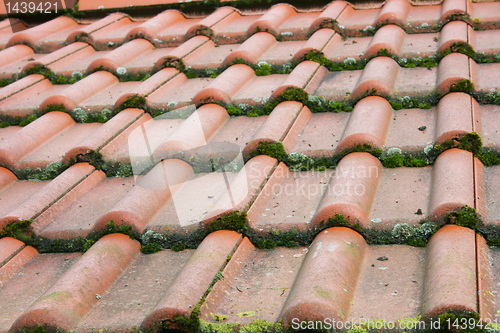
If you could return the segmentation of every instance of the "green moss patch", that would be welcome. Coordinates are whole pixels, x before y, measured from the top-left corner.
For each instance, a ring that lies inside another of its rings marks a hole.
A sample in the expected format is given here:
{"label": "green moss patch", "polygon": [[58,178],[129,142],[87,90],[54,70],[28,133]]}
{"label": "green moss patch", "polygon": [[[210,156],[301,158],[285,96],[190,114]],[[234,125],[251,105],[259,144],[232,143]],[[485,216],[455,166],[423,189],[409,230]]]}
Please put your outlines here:
{"label": "green moss patch", "polygon": [[120,233],[127,235],[133,239],[139,239],[139,234],[133,231],[131,227],[126,225],[118,226],[112,221],[108,222],[104,229],[89,234],[86,238],[78,237],[67,239],[50,239],[35,234],[30,227],[32,220],[27,220],[23,221],[17,221],[9,224],[0,230],[0,238],[7,237],[12,237],[21,241],[27,245],[35,247],[40,253],[50,253],[85,252],[97,241],[104,236],[109,234]]}
{"label": "green moss patch", "polygon": [[245,212],[234,211],[218,218],[206,226],[201,226],[193,231],[192,232],[184,231],[174,232],[166,234],[156,232],[152,230],[146,230],[141,237],[141,242],[142,246],[141,251],[144,253],[153,253],[163,249],[171,249],[175,251],[181,251],[185,249],[196,249],[206,236],[211,233],[220,230],[231,230],[245,234],[247,231],[248,225]]}
{"label": "green moss patch", "polygon": [[476,212],[474,208],[467,206],[463,206],[460,211],[456,212],[451,212],[447,214],[448,222],[454,224],[476,230],[478,226],[482,224],[481,220]]}

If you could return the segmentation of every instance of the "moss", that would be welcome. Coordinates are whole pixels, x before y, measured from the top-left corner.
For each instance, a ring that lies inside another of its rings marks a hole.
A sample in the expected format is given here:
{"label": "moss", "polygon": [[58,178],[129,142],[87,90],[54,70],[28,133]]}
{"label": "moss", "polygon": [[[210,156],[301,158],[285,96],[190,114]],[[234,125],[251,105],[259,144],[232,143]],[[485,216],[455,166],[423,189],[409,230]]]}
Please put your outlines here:
{"label": "moss", "polygon": [[223,315],[211,313],[210,314],[213,320],[217,321],[218,322],[226,321],[226,320],[230,318],[226,315]]}
{"label": "moss", "polygon": [[160,246],[156,243],[149,243],[151,244],[146,244],[141,246],[141,252],[144,254],[151,254],[157,252],[158,252],[161,250]]}
{"label": "moss", "polygon": [[67,112],[66,107],[62,104],[49,104],[42,110],[42,114],[44,114],[48,112],[53,111]]}
{"label": "moss", "polygon": [[377,56],[384,56],[392,58],[394,56],[386,49],[384,48],[377,51]]}
{"label": "moss", "polygon": [[450,92],[460,92],[469,93],[474,90],[474,85],[470,80],[466,79],[461,79],[463,80],[460,80],[450,86]]}
{"label": "moss", "polygon": [[384,167],[389,168],[393,168],[402,167],[404,164],[404,156],[400,154],[395,154],[391,156],[388,156],[385,158],[381,160]]}
{"label": "moss", "polygon": [[26,70],[25,75],[38,74],[42,75],[46,78],[52,81],[55,77],[55,73],[46,67],[44,66],[39,65],[35,65]]}
{"label": "moss", "polygon": [[46,326],[34,326],[32,327],[26,327],[22,329],[17,331],[16,333],[61,333],[65,332],[65,331],[58,329],[54,327]]}
{"label": "moss", "polygon": [[185,250],[187,248],[186,244],[181,243],[177,243],[175,244],[170,248],[175,252],[179,252]]}
{"label": "moss", "polygon": [[122,104],[119,109],[124,110],[122,109],[133,108],[144,109],[146,105],[146,100],[144,96],[136,94],[136,95],[128,97]]}
{"label": "moss", "polygon": [[281,142],[259,142],[258,146],[257,147],[254,151],[250,152],[250,157],[254,157],[260,155],[266,155],[275,158],[279,161],[283,161],[285,160],[287,155]]}
{"label": "moss", "polygon": [[234,211],[226,215],[221,217],[214,221],[212,221],[208,227],[208,231],[211,233],[220,230],[232,230],[240,233],[244,233],[247,229],[247,220],[245,212]]}
{"label": "moss", "polygon": [[55,178],[68,168],[68,165],[62,164],[64,163],[57,161],[59,162],[54,162],[47,165],[44,169],[40,168],[33,169],[29,168],[21,169],[15,171],[17,178],[23,180],[50,180]]}
{"label": "moss", "polygon": [[0,238],[11,237],[19,240],[28,245],[32,245],[34,244],[32,231],[30,226],[33,220],[27,220],[17,221],[10,223],[3,227],[0,231]]}
{"label": "moss", "polygon": [[133,231],[131,227],[126,225],[118,226],[112,221],[111,221],[106,224],[104,229],[90,233],[86,238],[78,237],[70,239],[51,239],[35,235],[32,236],[32,241],[26,244],[34,246],[40,253],[57,253],[80,252],[85,252],[101,238],[108,234],[121,233],[127,235],[134,239],[139,239],[139,234]]}
{"label": "moss", "polygon": [[38,117],[38,116],[34,114],[28,116],[19,123],[19,126],[23,127],[29,124],[39,118]]}
{"label": "moss", "polygon": [[255,320],[248,324],[244,326],[240,327],[239,331],[237,332],[242,333],[278,333],[283,331],[283,325],[279,322],[275,324],[267,321],[261,320],[257,319],[259,320]]}
{"label": "moss", "polygon": [[459,212],[451,212],[446,215],[450,223],[454,223],[460,226],[466,227],[475,230],[481,223],[480,219],[476,212],[474,208],[467,206],[463,206]]}
{"label": "moss", "polygon": [[15,80],[4,79],[0,79],[0,88],[2,88],[8,85],[14,81]]}
{"label": "moss", "polygon": [[465,135],[461,138],[460,139],[458,144],[458,148],[461,149],[469,151],[475,154],[476,155],[481,153],[482,145],[482,140],[480,135],[476,132],[470,132]]}
{"label": "moss", "polygon": [[235,106],[231,105],[230,105],[225,108],[230,116],[240,116],[244,114],[244,112],[240,109]]}
{"label": "moss", "polygon": [[450,49],[452,52],[456,52],[464,54],[471,58],[474,58],[475,56],[475,52],[472,47],[468,44],[463,42],[455,42],[450,48]]}
{"label": "moss", "polygon": [[255,68],[255,74],[258,76],[264,76],[271,75],[272,73],[272,69],[271,65],[268,64],[263,62],[259,62],[259,63]]}

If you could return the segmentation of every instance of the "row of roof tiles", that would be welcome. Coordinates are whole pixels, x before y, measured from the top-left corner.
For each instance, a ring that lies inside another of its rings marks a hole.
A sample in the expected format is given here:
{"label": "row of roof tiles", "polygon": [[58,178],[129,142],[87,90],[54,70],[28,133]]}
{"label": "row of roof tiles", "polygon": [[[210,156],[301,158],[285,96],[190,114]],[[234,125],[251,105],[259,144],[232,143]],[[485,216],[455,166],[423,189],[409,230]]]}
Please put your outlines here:
{"label": "row of roof tiles", "polygon": [[384,50],[397,57],[409,58],[435,56],[441,52],[452,49],[457,44],[469,45],[475,50],[491,56],[500,53],[500,44],[496,45],[498,30],[473,31],[465,22],[453,21],[444,26],[441,33],[433,33],[408,35],[398,26],[388,25],[379,29],[374,37],[349,38],[343,41],[341,36],[331,29],[319,29],[306,41],[278,42],[269,32],[260,32],[253,35],[242,44],[231,44],[218,46],[206,36],[197,36],[193,37],[176,48],[157,48],[147,40],[135,39],[111,51],[95,51],[91,45],[83,42],[75,42],[49,54],[35,54],[31,48],[25,45],[13,45],[0,52],[0,78],[9,78],[19,73],[27,73],[33,66],[43,66],[51,70],[57,75],[74,76],[76,71],[83,75],[88,74],[102,67],[118,75],[126,73],[151,73],[175,64],[187,66],[194,69],[221,68],[231,65],[238,59],[255,65],[262,61],[275,65],[280,65],[301,60],[310,52],[319,52],[331,61],[342,62],[349,58],[357,60],[369,59]]}
{"label": "row of roof tiles", "polygon": [[278,322],[291,327],[303,320],[350,322],[360,325],[360,320],[381,318],[404,330],[403,323],[417,325],[420,318],[428,320],[448,311],[479,313],[481,319],[494,321],[499,287],[493,282],[500,278],[497,266],[498,250],[487,247],[483,238],[467,228],[449,225],[440,229],[431,239],[426,249],[401,245],[385,246],[368,246],[362,237],[353,230],[339,227],[323,230],[309,247],[281,248],[270,251],[256,249],[247,239],[232,231],[220,231],[209,235],[196,250],[187,250],[176,253],[168,249],[149,255],[140,254],[138,242],[120,234],[104,236],[84,254],[38,254],[36,250],[12,238],[0,239],[0,300],[2,304],[0,331],[4,332],[39,326],[87,333],[95,328],[112,331],[155,330],[165,323],[185,329],[186,320],[174,324],[178,317],[190,318],[198,304],[202,303],[196,319],[202,330],[212,324],[242,326],[250,324],[248,331],[257,331],[256,326],[265,324],[268,329]]}
{"label": "row of roof tiles", "polygon": [[85,41],[100,50],[105,50],[137,37],[145,38],[158,47],[170,47],[179,45],[196,35],[202,34],[213,38],[217,44],[229,44],[240,43],[256,32],[266,31],[275,36],[279,36],[285,40],[305,40],[312,33],[323,27],[334,28],[343,35],[359,35],[360,31],[369,27],[369,34],[377,26],[389,24],[397,24],[412,32],[422,31],[427,32],[437,30],[433,25],[458,18],[468,20],[471,24],[485,28],[495,27],[499,24],[498,19],[492,14],[500,10],[500,5],[494,2],[473,4],[466,0],[446,0],[440,6],[413,6],[405,0],[390,0],[381,9],[365,10],[355,10],[346,2],[334,1],[321,12],[299,13],[289,4],[277,4],[262,15],[243,15],[233,7],[221,7],[212,14],[202,19],[185,17],[178,11],[168,10],[145,22],[138,22],[121,13],[113,13],[91,24],[79,24],[69,17],[60,17],[36,27],[11,34],[10,20],[5,20],[0,24],[6,28],[0,30],[0,49],[17,44],[27,44],[38,53],[52,52],[70,43],[77,41]]}
{"label": "row of roof tiles", "polygon": [[[216,218],[235,211],[248,212],[248,226],[257,233],[265,233],[273,230],[286,231],[291,229],[308,230],[342,214],[350,224],[372,229],[392,229],[397,223],[407,223],[416,227],[423,218],[442,223],[448,220],[448,213],[455,212],[466,206],[474,208],[485,223],[496,225],[500,219],[500,211],[498,207],[499,166],[484,168],[480,161],[467,151],[452,149],[441,154],[432,167],[384,169],[376,158],[367,153],[352,153],[343,158],[335,170],[300,172],[291,171],[283,164],[268,156],[253,157],[239,172],[210,172],[194,173],[190,165],[178,159],[168,159],[159,163],[144,176],[106,178],[104,173],[85,163],[77,163],[51,181],[34,181],[19,180],[9,171],[2,168],[2,194],[0,227],[16,221],[33,220],[31,227],[37,235],[51,239],[85,237],[91,233],[103,230],[110,221],[119,225],[127,225],[142,234],[146,229],[161,233],[190,233],[209,224]],[[191,204],[194,199],[197,203],[196,208]]]}
{"label": "row of roof tiles", "polygon": [[[407,109],[394,111],[386,99],[375,96],[366,97],[357,103],[352,112],[330,113],[313,113],[299,102],[283,102],[277,105],[269,116],[255,117],[230,117],[223,107],[213,104],[206,104],[196,109],[187,109],[185,114],[169,115],[173,112],[154,118],[140,109],[125,109],[105,123],[77,123],[66,113],[54,111],[45,114],[25,127],[13,126],[0,129],[0,165],[14,171],[30,168],[44,168],[55,162],[62,162],[67,165],[72,159],[76,161],[79,156],[94,152],[101,153],[104,161],[130,164],[132,159],[148,159],[147,152],[136,149],[132,142],[141,130],[146,130],[146,138],[154,145],[151,153],[158,158],[180,158],[188,162],[197,152],[187,153],[198,147],[208,144],[227,143],[242,153],[245,160],[263,142],[282,142],[286,153],[299,152],[312,157],[333,156],[360,145],[383,149],[398,148],[404,151],[427,153],[431,146],[438,145],[473,132],[479,133],[484,146],[498,151],[499,136],[494,118],[500,107],[492,105],[480,105],[470,96],[464,93],[450,93],[441,99],[437,106],[430,109]],[[194,141],[192,125],[199,130],[200,135]]]}
{"label": "row of roof tiles", "polygon": [[395,60],[387,57],[377,57],[369,61],[363,70],[331,72],[316,62],[304,61],[297,65],[290,74],[274,74],[266,76],[257,76],[251,67],[241,64],[231,66],[215,78],[196,78],[188,79],[184,73],[172,68],[163,69],[144,81],[119,82],[117,77],[108,72],[102,71],[96,72],[71,85],[55,85],[38,73],[29,75],[5,87],[0,89],[0,106],[7,116],[23,118],[31,114],[45,112],[62,108],[73,113],[77,107],[89,112],[118,109],[129,98],[142,95],[148,108],[166,111],[192,104],[199,106],[207,103],[260,105],[279,96],[290,88],[302,90],[312,97],[317,96],[327,100],[348,101],[356,100],[368,94],[374,94],[386,97],[411,96],[423,97],[433,95],[436,90],[441,95],[454,91],[465,91],[461,84],[468,81],[469,90],[488,92],[497,90],[497,77],[493,74],[500,64],[477,64],[464,54],[452,53],[443,58],[437,68],[401,68]]}

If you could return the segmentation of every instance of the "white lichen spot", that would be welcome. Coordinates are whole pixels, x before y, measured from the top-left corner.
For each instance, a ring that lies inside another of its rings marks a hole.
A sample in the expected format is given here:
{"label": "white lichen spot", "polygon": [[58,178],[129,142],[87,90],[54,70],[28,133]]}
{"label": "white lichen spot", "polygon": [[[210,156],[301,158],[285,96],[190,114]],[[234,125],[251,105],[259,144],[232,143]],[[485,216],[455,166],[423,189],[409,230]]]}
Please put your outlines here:
{"label": "white lichen spot", "polygon": [[413,236],[415,232],[414,228],[407,223],[399,223],[394,226],[391,232],[391,235],[396,238],[400,239],[404,241],[408,239]]}
{"label": "white lichen spot", "polygon": [[107,46],[110,47],[114,45],[114,42],[111,42],[111,41],[107,43]]}
{"label": "white lichen spot", "polygon": [[293,36],[293,33],[291,32],[283,32],[279,34],[281,35],[280,36],[286,37]]}
{"label": "white lichen spot", "polygon": [[424,153],[427,154],[431,153],[434,147],[431,143],[430,145],[427,145],[424,149]]}
{"label": "white lichen spot", "polygon": [[402,154],[402,150],[399,148],[398,148],[392,147],[394,148],[389,148],[387,151],[387,156],[391,156],[397,154]]}
{"label": "white lichen spot", "polygon": [[118,73],[116,74],[122,75],[126,74],[127,70],[126,68],[122,67],[118,67],[116,71]]}
{"label": "white lichen spot", "polygon": [[349,65],[353,65],[357,63],[356,59],[349,57],[350,58],[346,58],[344,61],[344,64]]}
{"label": "white lichen spot", "polygon": [[374,223],[378,223],[382,222],[382,219],[378,218],[374,218],[376,219],[371,219],[371,222]]}
{"label": "white lichen spot", "polygon": [[84,76],[83,75],[82,73],[78,71],[74,71],[73,73],[72,71],[71,77],[76,79],[80,79]]}
{"label": "white lichen spot", "polygon": [[89,116],[87,112],[84,110],[80,108],[75,108],[74,110],[75,118],[78,122],[83,123],[84,123],[88,120]]}
{"label": "white lichen spot", "polygon": [[368,26],[364,28],[363,31],[368,32],[374,31],[375,30],[372,26]]}
{"label": "white lichen spot", "polygon": [[422,29],[423,28],[425,28],[429,27],[429,24],[425,22],[421,24]]}
{"label": "white lichen spot", "polygon": [[102,5],[97,8],[99,10],[106,8]]}

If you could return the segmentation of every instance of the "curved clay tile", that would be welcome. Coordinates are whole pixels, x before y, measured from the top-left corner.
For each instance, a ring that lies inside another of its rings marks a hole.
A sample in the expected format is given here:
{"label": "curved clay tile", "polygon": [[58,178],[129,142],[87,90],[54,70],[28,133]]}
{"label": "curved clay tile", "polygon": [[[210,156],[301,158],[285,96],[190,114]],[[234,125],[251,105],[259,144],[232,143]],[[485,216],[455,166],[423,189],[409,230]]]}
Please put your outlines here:
{"label": "curved clay tile", "polygon": [[477,303],[477,283],[475,233],[471,229],[454,225],[447,225],[440,229],[436,234],[432,236],[427,246],[427,255],[425,269],[425,280],[422,304],[422,318],[435,320],[440,314],[451,311],[478,312]]}
{"label": "curved clay tile", "polygon": [[183,14],[176,10],[167,10],[144,22],[130,30],[127,35],[127,39],[143,38],[149,40],[151,43],[156,38],[158,33],[177,23],[181,21],[186,20]]}
{"label": "curved clay tile", "polygon": [[394,56],[401,56],[401,52],[402,46],[405,40],[406,33],[403,29],[396,25],[390,24],[391,25],[386,25],[378,29],[371,41],[370,45],[364,54],[364,58],[368,58],[377,56],[378,52],[384,49]]}
{"label": "curved clay tile", "polygon": [[324,29],[326,28],[318,30],[311,35],[299,51],[294,54],[293,60],[299,60],[301,59],[310,52],[317,52],[323,55],[329,55],[333,50],[341,41],[343,38],[332,29]]}
{"label": "curved clay tile", "polygon": [[441,12],[440,21],[446,22],[444,21],[452,20],[454,16],[464,16],[471,13],[472,2],[465,0],[444,0],[441,5]]}
{"label": "curved clay tile", "polygon": [[184,79],[187,79],[184,74],[181,74],[177,69],[171,68],[166,68],[159,71],[145,81],[142,82],[136,87],[131,91],[126,92],[126,93],[119,97],[115,103],[115,108],[119,107],[129,98],[136,96],[141,96],[145,97],[149,95],[162,86],[176,77],[180,76]]}
{"label": "curved clay tile", "polygon": [[165,294],[152,311],[146,317],[142,323],[141,329],[149,330],[166,321],[171,320],[179,316],[189,318],[194,308],[193,304],[198,304],[201,299],[211,284],[218,271],[222,269],[229,255],[233,253],[235,249],[241,241],[241,235],[233,231],[222,230],[208,235],[198,247],[196,251],[168,289]]}
{"label": "curved clay tile", "polygon": [[101,67],[106,70],[114,72],[120,67],[138,57],[154,49],[154,46],[148,41],[144,39],[135,39],[105,54],[104,56],[94,60],[87,68],[87,72],[91,72]]}
{"label": "curved clay tile", "polygon": [[[136,184],[131,191],[130,191],[115,204],[113,208],[104,214],[96,223],[93,229],[98,230],[104,229],[109,221],[113,221],[117,225],[127,225],[132,227],[137,232],[142,233],[145,229],[148,222],[154,215],[172,196],[179,187],[173,185],[180,184],[189,179],[193,172],[189,164],[183,161],[175,159],[168,159],[160,162],[142,178],[138,179]],[[164,172],[168,169],[168,175]],[[149,203],[144,206],[144,202]]]}
{"label": "curved clay tile", "polygon": [[[226,110],[219,105],[213,104],[207,104],[200,107],[187,118],[168,138],[164,138],[163,142],[157,145],[153,152],[154,159],[158,161],[167,158],[171,158],[180,154],[178,153],[184,153],[196,148],[206,145],[212,136],[222,127],[229,117]],[[183,158],[189,158],[189,156],[183,156]]]}
{"label": "curved clay tile", "polygon": [[379,160],[369,153],[356,153],[349,154],[342,159],[336,167],[334,176],[331,180],[313,219],[315,225],[334,217],[337,214],[343,214],[352,226],[358,222],[361,226],[368,227],[371,208],[374,200],[382,170],[382,166]]}
{"label": "curved clay tile", "polygon": [[128,16],[122,13],[113,13],[89,25],[82,26],[81,28],[73,32],[67,37],[66,42],[71,43],[77,41],[84,41],[94,46],[95,46],[95,40],[100,31],[106,30],[110,30],[115,29],[123,25],[122,20],[126,19],[126,21],[129,21]]}
{"label": "curved clay tile", "polygon": [[20,159],[52,139],[56,135],[65,129],[75,124],[74,120],[68,114],[60,112],[50,112],[46,114],[0,142],[0,163],[5,166],[14,169],[19,167],[18,163]]}
{"label": "curved clay tile", "polygon": [[73,27],[77,27],[78,25],[74,20],[68,17],[64,16],[60,16],[47,22],[24,31],[16,33],[9,39],[8,46],[11,46],[17,44],[25,44],[29,45],[32,49],[36,49],[39,45],[40,41],[41,40],[49,36],[60,32],[63,30]]}
{"label": "curved clay tile", "polygon": [[0,287],[11,278],[18,273],[21,268],[32,259],[38,255],[38,251],[34,248],[26,245],[20,241],[10,237],[6,237],[1,239],[0,240]]}
{"label": "curved clay tile", "polygon": [[341,227],[327,229],[318,234],[309,248],[307,255],[303,262],[292,289],[283,308],[281,315],[285,326],[291,325],[294,318],[305,319],[312,321],[322,321],[328,318],[341,322],[346,321],[349,317],[351,305],[356,290],[356,286],[364,256],[368,246],[362,236],[350,229]]}
{"label": "curved clay tile", "polygon": [[384,56],[385,57],[377,57],[369,61],[364,69],[358,82],[352,94],[352,99],[357,99],[366,93],[379,95],[384,97],[392,95],[394,90],[395,84],[400,71],[400,67],[395,60]]}
{"label": "curved clay tile", "polygon": [[[15,322],[12,327],[16,330],[39,325],[65,330],[69,330],[76,326],[79,322],[98,300],[95,296],[105,292],[140,252],[140,244],[126,235],[120,234],[111,234],[103,237],[72,266],[61,278],[26,310]],[[112,262],[112,265],[101,264],[105,262]]]}
{"label": "curved clay tile", "polygon": [[24,45],[15,45],[0,51],[0,68],[8,65],[14,62],[26,57],[35,54],[32,48],[28,46]]}
{"label": "curved clay tile", "polygon": [[451,53],[442,59],[438,65],[437,86],[437,91],[441,94],[445,94],[453,90],[455,85],[459,82],[463,82],[467,80],[474,83],[474,76],[476,63],[467,56],[467,55],[459,53]]}
{"label": "curved clay tile", "polygon": [[[436,111],[436,119],[435,142],[437,144],[441,144],[446,141],[454,138],[461,137],[466,134],[474,131],[473,126],[473,110],[479,107],[477,101],[468,94],[458,92],[456,93],[450,93],[444,96],[438,103]],[[478,129],[480,134],[481,131],[480,126]]]}
{"label": "curved clay tile", "polygon": [[332,1],[322,12],[314,22],[311,26],[311,32],[315,31],[322,28],[326,28],[333,29],[338,26],[337,21],[338,18],[341,14],[346,8],[347,6],[352,7],[347,1]]}
{"label": "curved clay tile", "polygon": [[222,65],[225,66],[232,64],[235,60],[239,58],[243,59],[246,63],[253,64],[257,64],[262,55],[277,43],[275,36],[267,32],[260,32],[253,35],[241,44],[226,57]]}
{"label": "curved clay tile", "polygon": [[293,69],[293,71],[288,75],[283,83],[279,87],[275,89],[272,95],[272,99],[278,97],[287,90],[292,88],[302,90],[309,94],[313,94],[327,73],[328,71],[325,67],[315,62],[311,61],[303,61]]}
{"label": "curved clay tile", "polygon": [[167,67],[173,67],[177,69],[182,70],[184,65],[189,65],[190,61],[202,56],[209,50],[215,47],[215,43],[209,38],[205,36],[194,36],[182,44],[170,51],[164,56],[157,60],[154,67],[157,70]]}
{"label": "curved clay tile", "polygon": [[[261,142],[268,142],[270,143],[283,142],[290,129],[294,124],[300,113],[307,112],[302,110],[305,108],[300,102],[290,101],[286,101],[277,105],[266,119],[264,123],[253,136],[251,141],[246,146],[243,152],[244,156],[249,156],[249,153],[255,150]],[[289,143],[284,147],[286,152],[290,153],[294,145]]]}
{"label": "curved clay tile", "polygon": [[39,190],[33,193],[29,198],[18,205],[0,219],[0,228],[12,222],[32,219],[44,212],[66,193],[76,184],[80,183],[96,170],[93,167],[87,163],[78,163],[69,168],[53,180],[49,182]]}
{"label": "curved clay tile", "polygon": [[105,123],[89,136],[77,145],[65,153],[63,160],[64,163],[68,163],[72,158],[76,160],[77,155],[84,155],[93,151],[97,152],[116,137],[127,128],[144,115],[144,111],[139,109],[126,109],[122,111]]}
{"label": "curved clay tile", "polygon": [[412,8],[411,4],[406,0],[387,0],[384,4],[375,22],[375,26],[390,24],[396,24],[394,25],[404,26],[409,13]]}
{"label": "curved clay tile", "polygon": [[104,71],[100,71],[94,73],[79,81],[69,86],[62,91],[58,95],[54,95],[49,97],[43,101],[39,108],[42,112],[47,106],[57,104],[62,104],[67,111],[73,111],[76,107],[89,98],[99,93],[104,89],[118,82],[118,79],[111,73]]}
{"label": "curved clay tile", "polygon": [[347,125],[339,144],[336,149],[337,154],[349,148],[352,148],[358,145],[362,146],[367,144],[374,148],[379,148],[383,149],[389,130],[390,123],[393,116],[393,111],[391,105],[384,98],[376,96],[370,96],[359,101],[354,108],[350,117]]}
{"label": "curved clay tile", "polygon": [[232,7],[221,7],[211,14],[202,20],[190,27],[185,36],[185,39],[187,39],[197,35],[202,35],[211,37],[217,34],[217,30],[220,30],[233,21],[241,17],[240,13],[236,9]]}
{"label": "curved clay tile", "polygon": [[[54,71],[59,66],[63,63],[69,63],[67,62],[78,61],[82,57],[86,55],[92,54],[95,52],[92,46],[91,46],[86,43],[79,42],[75,42],[53,52],[45,55],[41,57],[34,61],[29,62],[23,67],[22,72],[27,72],[31,68],[35,66],[43,66],[48,68]],[[61,62],[58,64],[56,63]]]}
{"label": "curved clay tile", "polygon": [[256,32],[260,32],[262,31],[271,33],[275,36],[279,36],[279,27],[286,21],[296,14],[296,10],[290,5],[286,4],[277,4],[270,8],[265,14],[260,17],[251,25],[247,31],[247,35],[250,35]]}
{"label": "curved clay tile", "polygon": [[472,35],[474,32],[472,28],[467,23],[460,21],[453,21],[446,24],[441,30],[439,38],[439,44],[438,53],[447,50],[452,50],[452,46],[456,43],[470,45],[470,41],[473,40]]}
{"label": "curved clay tile", "polygon": [[456,149],[451,149],[440,154],[436,160],[432,170],[432,188],[429,209],[431,219],[441,222],[445,220],[448,212],[452,212],[460,210],[463,206],[475,207],[474,192],[474,178],[473,157],[472,153],[464,150]]}
{"label": "curved clay tile", "polygon": [[255,77],[254,70],[249,66],[241,64],[237,64],[229,67],[205,88],[198,92],[193,98],[192,103],[198,106],[203,104],[212,103],[222,103],[227,105],[231,103],[230,98],[236,94],[243,86]]}

